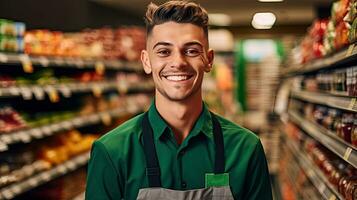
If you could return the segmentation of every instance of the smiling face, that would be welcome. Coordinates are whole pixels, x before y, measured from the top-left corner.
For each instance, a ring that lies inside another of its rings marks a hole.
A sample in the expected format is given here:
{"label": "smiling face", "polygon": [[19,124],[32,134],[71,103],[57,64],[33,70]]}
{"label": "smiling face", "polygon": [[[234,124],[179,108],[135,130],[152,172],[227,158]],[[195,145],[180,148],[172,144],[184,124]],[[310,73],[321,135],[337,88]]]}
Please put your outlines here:
{"label": "smiling face", "polygon": [[204,72],[208,72],[212,69],[213,55],[213,50],[208,50],[208,40],[202,28],[198,26],[188,23],[165,22],[165,23],[155,26],[147,39],[147,45],[146,50],[142,50],[141,59],[146,73],[152,73],[156,89],[156,97],[160,96],[172,101],[183,101],[194,97],[202,99],[201,94],[201,88]]}

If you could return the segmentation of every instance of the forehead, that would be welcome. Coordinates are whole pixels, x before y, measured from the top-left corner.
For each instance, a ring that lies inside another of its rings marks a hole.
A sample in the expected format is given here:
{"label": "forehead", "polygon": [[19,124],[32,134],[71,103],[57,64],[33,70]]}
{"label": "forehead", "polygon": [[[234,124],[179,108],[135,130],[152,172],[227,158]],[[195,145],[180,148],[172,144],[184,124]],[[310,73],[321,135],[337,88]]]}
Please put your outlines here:
{"label": "forehead", "polygon": [[155,45],[158,42],[167,42],[176,45],[184,44],[189,42],[196,41],[200,42],[203,45],[207,45],[207,39],[205,35],[204,30],[200,27],[196,25],[188,23],[165,22],[165,23],[158,25],[154,26],[151,33],[148,37],[148,45],[151,46]]}

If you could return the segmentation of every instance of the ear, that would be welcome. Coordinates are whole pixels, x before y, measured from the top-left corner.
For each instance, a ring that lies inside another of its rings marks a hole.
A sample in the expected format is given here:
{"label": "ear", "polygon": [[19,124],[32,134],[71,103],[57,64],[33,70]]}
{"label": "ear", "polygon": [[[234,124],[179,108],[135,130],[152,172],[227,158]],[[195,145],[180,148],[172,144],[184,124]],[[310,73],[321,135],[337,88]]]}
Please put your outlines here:
{"label": "ear", "polygon": [[207,53],[207,56],[208,62],[204,70],[206,72],[210,72],[212,69],[214,57],[214,51],[213,49],[209,49]]}
{"label": "ear", "polygon": [[142,50],[141,53],[141,60],[144,70],[146,74],[150,74],[152,72],[151,67],[149,56],[147,51],[146,50]]}

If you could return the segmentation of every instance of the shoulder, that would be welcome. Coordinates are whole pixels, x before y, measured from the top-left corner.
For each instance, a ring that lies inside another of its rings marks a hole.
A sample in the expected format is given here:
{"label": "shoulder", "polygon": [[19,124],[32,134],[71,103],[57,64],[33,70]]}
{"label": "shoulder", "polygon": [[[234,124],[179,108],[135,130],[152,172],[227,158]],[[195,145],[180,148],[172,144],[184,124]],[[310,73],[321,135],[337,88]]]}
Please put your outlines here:
{"label": "shoulder", "polygon": [[220,123],[224,137],[225,145],[229,145],[238,147],[253,151],[260,142],[260,140],[258,136],[250,130],[243,127],[221,116],[217,115],[216,115],[218,120]]}
{"label": "shoulder", "polygon": [[96,140],[96,143],[101,143],[105,148],[108,152],[116,152],[130,143],[134,142],[136,139],[139,143],[139,135],[141,131],[141,122],[143,117],[143,113],[132,118],[100,137],[100,138]]}

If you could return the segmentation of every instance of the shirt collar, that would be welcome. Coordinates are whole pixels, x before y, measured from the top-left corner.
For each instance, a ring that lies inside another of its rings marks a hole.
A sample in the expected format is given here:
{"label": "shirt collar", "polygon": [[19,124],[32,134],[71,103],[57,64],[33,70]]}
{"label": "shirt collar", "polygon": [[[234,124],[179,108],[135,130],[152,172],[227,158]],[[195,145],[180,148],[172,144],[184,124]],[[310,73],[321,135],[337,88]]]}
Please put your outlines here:
{"label": "shirt collar", "polygon": [[[210,138],[213,138],[213,129],[212,124],[211,115],[205,103],[203,103],[203,108],[201,113],[193,128],[190,132],[188,136],[190,138],[197,135],[202,132],[205,135]],[[150,107],[148,111],[148,115],[150,124],[153,130],[154,138],[156,140],[160,138],[164,134],[166,129],[169,129],[169,127],[162,117],[160,115],[156,108],[155,104],[155,100],[153,100]]]}

